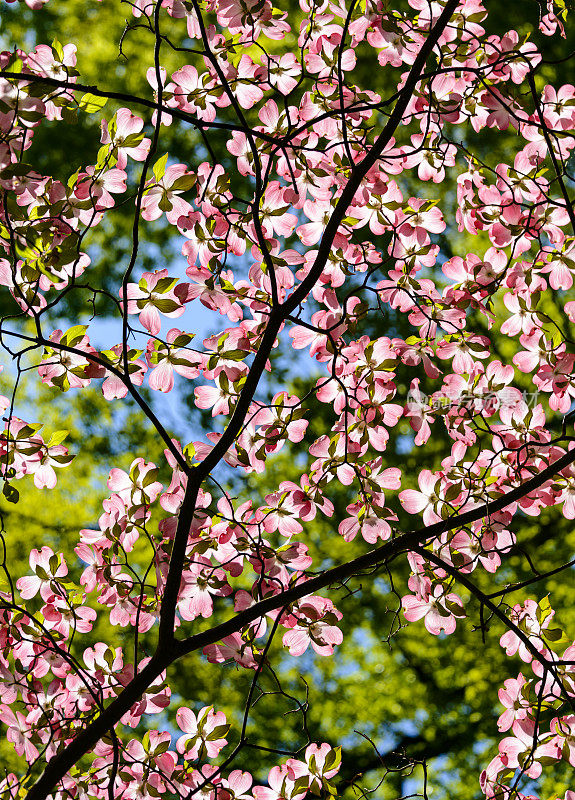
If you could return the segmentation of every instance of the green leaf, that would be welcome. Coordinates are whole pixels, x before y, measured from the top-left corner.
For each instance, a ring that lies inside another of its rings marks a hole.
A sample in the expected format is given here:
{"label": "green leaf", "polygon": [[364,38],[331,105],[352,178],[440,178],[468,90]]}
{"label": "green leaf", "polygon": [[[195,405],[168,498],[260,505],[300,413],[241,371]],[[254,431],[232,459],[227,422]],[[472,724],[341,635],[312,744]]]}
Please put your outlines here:
{"label": "green leaf", "polygon": [[127,136],[122,142],[121,147],[124,148],[129,148],[136,147],[143,141],[144,135],[143,133],[134,133]]}
{"label": "green leaf", "polygon": [[2,492],[7,501],[14,504],[18,503],[19,497],[20,496],[18,490],[8,483],[6,481],[3,485],[3,489]]}
{"label": "green leaf", "polygon": [[195,456],[195,448],[192,442],[184,447],[183,452],[186,462],[190,465],[192,465],[192,462]]}
{"label": "green leaf", "polygon": [[78,121],[77,110],[73,108],[67,107],[62,108],[62,118],[65,123],[69,125],[76,125]]}
{"label": "green leaf", "polygon": [[302,776],[297,778],[294,784],[294,794],[298,794],[307,791],[309,784],[309,780],[308,776]]}
{"label": "green leaf", "polygon": [[154,305],[160,312],[165,313],[169,313],[174,311],[181,307],[179,304],[173,300],[167,298],[165,299],[160,299],[154,300]]}
{"label": "green leaf", "polygon": [[214,728],[206,738],[209,741],[214,741],[225,737],[228,732],[231,726],[227,724],[225,725],[219,725]]}
{"label": "green leaf", "polygon": [[196,177],[192,174],[186,174],[177,179],[172,185],[171,189],[174,191],[188,191],[193,187],[196,182]]}
{"label": "green leaf", "polygon": [[337,746],[339,747],[334,748],[326,755],[324,769],[326,772],[337,767],[341,764],[341,746]]}
{"label": "green leaf", "polygon": [[168,153],[165,153],[154,165],[153,169],[153,173],[155,177],[157,182],[160,182],[161,178],[164,176],[166,169],[168,157]]}
{"label": "green leaf", "polygon": [[95,113],[101,110],[107,104],[107,98],[97,96],[91,93],[85,93],[80,99],[79,104],[79,108],[87,113]]}
{"label": "green leaf", "polygon": [[64,51],[62,46],[58,39],[54,39],[51,46],[55,56],[58,61],[63,62],[64,60]]}
{"label": "green leaf", "polygon": [[77,325],[67,330],[63,335],[61,341],[69,346],[73,346],[79,342],[84,336],[87,330],[88,326],[86,325]]}
{"label": "green leaf", "polygon": [[548,594],[539,601],[537,610],[536,614],[539,622],[541,624],[552,614],[553,610],[550,603]]}
{"label": "green leaf", "polygon": [[33,167],[29,164],[21,162],[23,163],[16,163],[7,165],[6,167],[2,169],[1,173],[4,179],[6,179],[17,176],[24,176],[33,171]]}
{"label": "green leaf", "polygon": [[45,95],[49,95],[54,91],[54,87],[46,82],[40,81],[35,82],[26,87],[26,92],[29,96],[34,97],[41,97]]}
{"label": "green leaf", "polygon": [[157,481],[158,470],[155,468],[148,471],[145,475],[143,479],[142,484],[145,488],[146,487]]}
{"label": "green leaf", "polygon": [[173,206],[167,194],[163,193],[158,205],[160,209],[164,212],[168,212],[172,210]]}
{"label": "green leaf", "polygon": [[160,278],[156,284],[153,290],[156,293],[162,294],[167,292],[171,290],[177,283],[177,278],[172,278],[168,277]]}
{"label": "green leaf", "polygon": [[155,745],[154,750],[154,755],[157,756],[164,753],[169,749],[170,745],[170,741],[164,741]]}
{"label": "green leaf", "polygon": [[173,340],[172,345],[175,347],[182,348],[187,346],[192,340],[196,334],[182,333]]}
{"label": "green leaf", "polygon": [[58,430],[53,432],[47,444],[48,447],[56,446],[61,444],[65,440],[69,433],[69,430]]}

